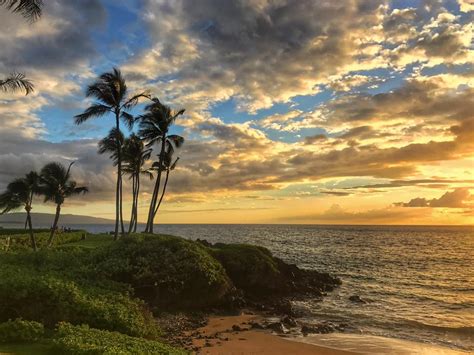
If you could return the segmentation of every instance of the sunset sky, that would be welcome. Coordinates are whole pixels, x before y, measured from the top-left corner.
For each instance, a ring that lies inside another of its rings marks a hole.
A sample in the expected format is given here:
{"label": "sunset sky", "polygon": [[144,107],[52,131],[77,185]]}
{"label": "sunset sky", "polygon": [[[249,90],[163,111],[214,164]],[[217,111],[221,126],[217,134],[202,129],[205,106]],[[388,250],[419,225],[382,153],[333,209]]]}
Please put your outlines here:
{"label": "sunset sky", "polygon": [[[32,24],[0,7],[0,78],[13,71],[23,72],[34,81],[36,92],[27,96],[0,93],[0,191],[12,179],[51,161],[76,161],[73,171],[74,179],[89,186],[90,193],[65,203],[63,212],[114,219],[114,194],[115,170],[107,156],[97,155],[97,142],[114,125],[113,117],[103,117],[75,127],[73,118],[91,103],[85,98],[84,89],[99,74],[116,66],[123,70],[131,93],[145,88],[174,108],[186,108],[186,113],[173,130],[186,138],[177,170],[173,171],[163,211],[158,214],[156,223],[306,223],[345,224],[474,224],[474,61],[473,34],[474,0],[421,1],[343,0],[80,0],[74,1],[46,0],[42,19]],[[145,222],[151,182],[146,181],[140,201],[140,220]],[[54,212],[54,205],[42,205],[38,199],[32,212]],[[132,200],[128,179],[126,189],[127,213]],[[139,106],[133,112],[138,115],[144,106]]]}

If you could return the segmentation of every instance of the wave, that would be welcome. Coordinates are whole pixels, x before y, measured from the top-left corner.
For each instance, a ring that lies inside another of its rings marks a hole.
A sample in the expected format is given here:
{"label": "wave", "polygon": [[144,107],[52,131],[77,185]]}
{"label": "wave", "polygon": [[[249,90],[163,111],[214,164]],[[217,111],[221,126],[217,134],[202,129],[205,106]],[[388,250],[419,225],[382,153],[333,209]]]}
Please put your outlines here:
{"label": "wave", "polygon": [[472,337],[474,337],[474,327],[472,326],[451,327],[441,326],[431,325],[416,321],[407,321],[407,323],[418,328],[427,329],[429,329],[433,331],[447,333],[452,333],[464,335],[468,335]]}

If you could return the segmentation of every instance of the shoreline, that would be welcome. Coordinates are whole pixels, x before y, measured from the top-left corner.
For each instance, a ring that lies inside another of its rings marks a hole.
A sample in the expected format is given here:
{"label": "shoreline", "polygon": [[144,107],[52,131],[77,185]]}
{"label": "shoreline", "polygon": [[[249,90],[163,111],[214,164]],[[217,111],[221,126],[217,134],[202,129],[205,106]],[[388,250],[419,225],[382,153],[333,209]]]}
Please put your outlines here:
{"label": "shoreline", "polygon": [[465,355],[470,353],[466,351],[456,350],[438,345],[399,339],[362,334],[344,333],[312,334],[305,336],[290,334],[278,334],[268,329],[260,329],[256,325],[264,323],[268,319],[264,315],[251,313],[242,313],[238,315],[211,315],[207,317],[207,323],[192,330],[185,331],[179,338],[188,344],[188,349],[197,354],[215,355],[232,354],[240,354],[285,355],[289,354],[302,355],[326,355],[387,354],[408,355],[412,354],[425,355]]}

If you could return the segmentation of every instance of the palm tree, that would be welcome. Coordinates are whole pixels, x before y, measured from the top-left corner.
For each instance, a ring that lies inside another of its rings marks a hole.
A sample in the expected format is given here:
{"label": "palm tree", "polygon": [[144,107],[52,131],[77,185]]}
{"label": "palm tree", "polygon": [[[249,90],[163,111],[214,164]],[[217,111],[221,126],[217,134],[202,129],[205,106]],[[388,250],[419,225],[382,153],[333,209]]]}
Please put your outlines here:
{"label": "palm tree", "polygon": [[[110,153],[110,158],[113,162],[113,166],[118,166],[118,157],[124,145],[125,138],[122,132],[116,128],[112,128],[107,136],[100,140],[98,144],[98,153],[101,154]],[[122,196],[120,194],[120,202],[119,206],[120,208],[119,213],[120,217],[120,221],[122,233],[124,232],[123,218],[123,214],[121,200]],[[115,235],[115,239],[117,239],[119,235]],[[122,179],[120,179],[120,184],[122,184]],[[120,190],[121,192],[121,185]]]}
{"label": "palm tree", "polygon": [[27,216],[26,220],[28,224],[31,246],[36,252],[37,246],[32,225],[31,214],[33,195],[38,192],[38,175],[32,171],[23,178],[16,179],[7,185],[6,191],[0,195],[0,209],[2,209],[1,215],[10,211],[18,209],[22,207],[25,209]]}
{"label": "palm tree", "polygon": [[[178,161],[181,158],[177,157],[173,163],[172,159],[174,151],[173,145],[169,144],[169,147],[166,152],[164,161],[162,167],[163,171],[166,171],[165,181],[163,186],[162,193],[155,209],[154,212],[155,216],[158,211],[164,197],[169,179],[169,175],[171,171],[175,169]],[[153,164],[156,169],[157,165],[158,161]]]}
{"label": "palm tree", "polygon": [[[35,22],[42,14],[43,0],[0,0],[0,6],[5,6],[6,8],[14,13],[19,13],[30,22]],[[21,73],[13,73],[6,78],[0,80],[0,91],[7,92],[14,92],[22,90],[24,91],[26,95],[34,91],[34,87],[31,81],[25,78],[25,75]]]}
{"label": "palm tree", "polygon": [[[140,97],[150,97],[144,93],[140,93],[127,99],[127,87],[126,82],[119,69],[113,67],[113,71],[102,74],[96,81],[87,88],[86,97],[91,97],[97,100],[81,114],[75,116],[75,123],[79,125],[87,121],[92,118],[101,117],[111,113],[115,116],[115,127],[119,132],[121,119],[130,128],[133,126],[134,118],[128,111],[138,103]],[[122,186],[121,176],[122,166],[121,147],[119,147],[117,153],[117,171],[116,194],[116,210],[115,233],[115,238],[118,239],[118,232],[121,206]],[[122,233],[124,232],[122,227]]]}
{"label": "palm tree", "polygon": [[167,146],[173,146],[178,148],[184,143],[184,138],[178,135],[168,135],[169,129],[179,115],[184,114],[185,110],[174,111],[168,106],[161,103],[157,98],[152,98],[153,102],[145,107],[145,113],[139,117],[140,121],[140,128],[139,133],[142,138],[148,142],[147,145],[150,146],[157,144],[160,148],[158,164],[158,171],[153,193],[149,209],[147,224],[145,232],[153,233],[153,225],[156,212],[157,201],[161,180],[164,162],[166,157]]}
{"label": "palm tree", "polygon": [[33,22],[37,20],[42,14],[43,0],[0,0],[0,6],[5,6],[6,8],[14,13],[18,13],[28,20],[28,21]]}
{"label": "palm tree", "polygon": [[144,168],[145,163],[151,157],[151,149],[146,149],[144,142],[135,134],[132,134],[125,142],[123,152],[123,159],[124,163],[123,172],[129,174],[132,181],[132,204],[131,215],[128,234],[137,230],[138,209],[138,201],[140,189],[140,175],[146,175],[151,179],[153,179],[152,169]]}
{"label": "palm tree", "polygon": [[[38,192],[38,188],[40,180],[40,177],[38,173],[34,171],[30,171],[25,177],[25,180],[30,187],[30,205],[32,204],[33,200],[34,194]],[[25,229],[27,228],[28,222],[28,214],[27,217],[25,221]]]}
{"label": "palm tree", "polygon": [[0,91],[13,93],[19,91],[24,91],[26,96],[34,91],[34,87],[31,81],[25,78],[25,75],[21,73],[13,73],[6,78],[0,80]]}
{"label": "palm tree", "polygon": [[56,213],[47,246],[49,247],[52,245],[57,227],[60,215],[62,205],[68,197],[78,194],[85,193],[88,191],[87,187],[78,187],[76,182],[70,179],[70,171],[74,162],[71,163],[67,169],[61,163],[52,162],[43,167],[40,174],[41,178],[39,191],[44,197],[44,202],[54,202],[56,205]]}

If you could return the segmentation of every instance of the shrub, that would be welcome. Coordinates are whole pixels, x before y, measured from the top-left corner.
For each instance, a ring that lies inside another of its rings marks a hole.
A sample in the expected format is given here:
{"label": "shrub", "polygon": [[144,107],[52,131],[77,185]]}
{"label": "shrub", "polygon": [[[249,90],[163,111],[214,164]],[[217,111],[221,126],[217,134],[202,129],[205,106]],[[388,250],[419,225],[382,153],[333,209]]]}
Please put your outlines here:
{"label": "shrub", "polygon": [[32,342],[36,341],[40,339],[44,336],[44,328],[43,324],[33,321],[28,321],[18,318],[17,319],[8,321],[0,324],[0,343],[7,343]]}
{"label": "shrub", "polygon": [[108,354],[112,355],[121,354],[159,354],[175,355],[187,354],[184,350],[177,349],[165,344],[155,341],[131,337],[117,332],[112,332],[90,328],[86,325],[76,326],[63,322],[58,325],[57,332],[54,342],[56,348],[60,353],[75,354],[79,355],[86,354]]}
{"label": "shrub", "polygon": [[[9,239],[9,251],[26,250],[31,248],[29,233],[27,230],[8,230],[6,231],[0,230],[0,245],[4,247],[7,243],[7,239]],[[60,245],[80,241],[85,231],[74,231],[74,232],[58,233],[54,243],[56,245]],[[45,247],[49,238],[50,232],[47,230],[41,229],[43,230],[36,230],[34,231],[37,244],[40,248]]]}
{"label": "shrub", "polygon": [[217,260],[221,262],[230,278],[236,287],[242,290],[248,295],[261,295],[270,294],[280,289],[285,284],[279,269],[277,259],[272,256],[271,252],[267,249],[262,247],[244,244],[224,244],[218,243],[212,246],[211,252]]}
{"label": "shrub", "polygon": [[93,262],[94,272],[110,279],[130,284],[135,290],[135,294],[154,306],[186,308],[194,308],[210,306],[221,302],[226,294],[232,289],[232,285],[221,264],[210,255],[205,247],[197,243],[176,237],[166,236],[138,236],[134,238],[126,238],[98,251]]}
{"label": "shrub", "polygon": [[[63,320],[76,324],[85,323],[97,328],[113,330],[136,336],[156,336],[157,331],[150,313],[146,310],[142,301],[132,298],[126,292],[95,286],[94,280],[87,284],[80,280],[72,281],[61,274],[48,270],[34,270],[20,265],[4,264],[0,270],[0,321],[17,317],[38,321],[49,327],[53,327],[58,322]],[[106,281],[104,286],[108,286]]]}

